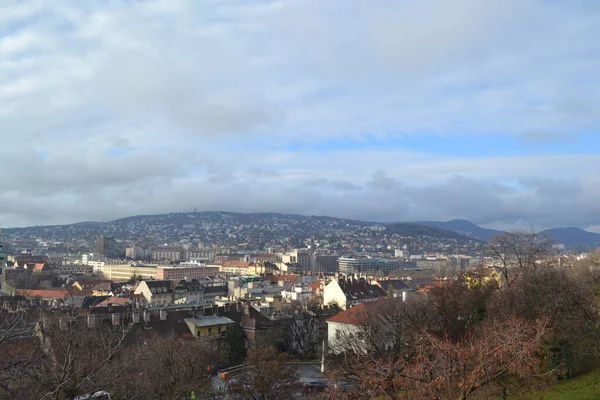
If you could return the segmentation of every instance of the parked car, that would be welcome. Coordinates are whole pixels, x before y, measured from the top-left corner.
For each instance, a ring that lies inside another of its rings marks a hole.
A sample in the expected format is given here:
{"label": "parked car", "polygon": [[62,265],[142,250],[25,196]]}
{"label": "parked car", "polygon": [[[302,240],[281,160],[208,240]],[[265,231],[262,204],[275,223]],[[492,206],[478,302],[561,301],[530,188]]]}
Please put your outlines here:
{"label": "parked car", "polygon": [[322,380],[312,380],[304,383],[304,394],[306,395],[319,392],[322,392],[326,389],[328,385],[326,381]]}

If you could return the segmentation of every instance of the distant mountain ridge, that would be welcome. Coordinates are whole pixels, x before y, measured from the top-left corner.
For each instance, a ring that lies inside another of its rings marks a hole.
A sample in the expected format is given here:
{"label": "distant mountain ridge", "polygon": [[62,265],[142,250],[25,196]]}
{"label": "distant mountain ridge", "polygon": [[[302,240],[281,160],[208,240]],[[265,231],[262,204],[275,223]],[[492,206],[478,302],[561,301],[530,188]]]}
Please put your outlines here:
{"label": "distant mountain ridge", "polygon": [[489,241],[492,237],[500,235],[504,233],[503,231],[483,228],[467,220],[455,219],[447,222],[433,221],[425,221],[415,222],[416,224],[434,227],[455,232],[464,236],[475,238],[484,241]]}
{"label": "distant mountain ridge", "polygon": [[[580,228],[570,227],[562,227],[544,230],[537,233],[546,236],[550,238],[557,243],[563,244],[567,247],[585,247],[589,248],[600,247],[600,234],[586,231]],[[484,228],[466,220],[456,219],[447,222],[435,221],[423,221],[415,222],[415,224],[424,225],[455,232],[461,235],[478,239],[484,241],[488,241],[495,236],[505,233],[504,231]]]}
{"label": "distant mountain ridge", "polygon": [[568,247],[587,247],[589,248],[600,247],[600,234],[586,231],[582,229],[573,227],[564,227],[558,228],[548,229],[539,233],[554,239],[557,243],[561,243]]}
{"label": "distant mountain ridge", "polygon": [[[156,233],[148,226],[158,227],[164,231],[171,231],[175,233],[197,233],[201,231],[209,231],[215,226],[234,226],[238,224],[252,224],[258,227],[280,225],[286,234],[314,235],[333,229],[353,230],[371,226],[382,226],[388,234],[398,234],[402,236],[428,236],[445,240],[475,240],[486,242],[493,237],[504,233],[503,231],[483,228],[467,220],[459,219],[448,221],[426,221],[395,223],[382,223],[324,216],[312,216],[278,213],[244,213],[210,211],[204,212],[175,213],[131,216],[107,222],[85,221],[66,225],[36,226],[4,229],[5,233],[16,233],[31,236],[76,237],[90,240],[101,235],[105,235],[123,238],[134,236],[144,237]],[[600,247],[600,234],[589,232],[579,228],[566,227],[545,230],[539,233],[548,236],[558,243],[574,248],[587,248]]]}

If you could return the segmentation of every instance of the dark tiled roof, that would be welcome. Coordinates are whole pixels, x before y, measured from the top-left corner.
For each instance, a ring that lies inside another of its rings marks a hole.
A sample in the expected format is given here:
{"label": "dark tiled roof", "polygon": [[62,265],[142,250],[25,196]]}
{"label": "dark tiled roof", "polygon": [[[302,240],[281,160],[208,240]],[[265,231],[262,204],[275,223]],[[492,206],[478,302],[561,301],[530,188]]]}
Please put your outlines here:
{"label": "dark tiled roof", "polygon": [[387,290],[391,284],[392,288],[396,291],[411,291],[415,289],[413,289],[407,285],[404,281],[396,279],[391,279],[393,280],[383,280],[377,281],[378,284],[383,290]]}
{"label": "dark tiled roof", "polygon": [[[145,281],[145,283],[152,292],[152,289],[159,289],[164,293],[172,293],[173,291],[173,282],[169,280],[149,280]],[[164,292],[163,289],[167,289]]]}
{"label": "dark tiled roof", "polygon": [[372,285],[363,279],[340,279],[339,284],[342,290],[349,300],[353,300],[366,299],[374,298],[385,297],[385,293],[380,287],[376,285]]}

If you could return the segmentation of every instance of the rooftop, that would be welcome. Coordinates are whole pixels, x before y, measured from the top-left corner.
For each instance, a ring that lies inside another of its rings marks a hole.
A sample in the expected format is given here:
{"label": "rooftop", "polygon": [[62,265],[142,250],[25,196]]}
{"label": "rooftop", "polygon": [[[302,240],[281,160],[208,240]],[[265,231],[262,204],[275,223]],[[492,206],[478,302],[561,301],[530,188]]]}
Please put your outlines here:
{"label": "rooftop", "polygon": [[204,316],[200,318],[185,318],[185,323],[193,323],[197,327],[207,327],[219,325],[234,324],[234,321],[228,318],[214,315],[210,315],[208,316]]}

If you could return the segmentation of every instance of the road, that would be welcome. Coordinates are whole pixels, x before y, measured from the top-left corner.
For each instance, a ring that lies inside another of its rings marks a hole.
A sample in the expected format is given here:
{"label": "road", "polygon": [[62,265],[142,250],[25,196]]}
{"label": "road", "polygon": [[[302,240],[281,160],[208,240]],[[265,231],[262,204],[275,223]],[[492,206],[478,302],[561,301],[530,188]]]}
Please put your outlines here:
{"label": "road", "polygon": [[[320,370],[320,365],[316,364],[297,364],[296,367],[298,371],[300,376],[300,380],[302,383],[307,382],[312,380],[316,380],[323,379],[323,375]],[[216,399],[230,400],[231,398],[226,392],[226,382],[217,375],[212,378],[212,384],[214,393],[223,393],[222,395],[214,397]],[[304,397],[301,393],[297,393],[294,397],[294,399],[303,399]],[[234,377],[237,372],[231,373]]]}

